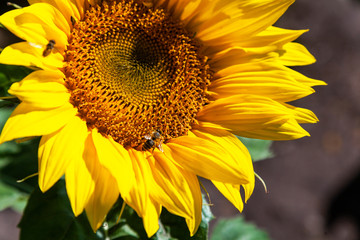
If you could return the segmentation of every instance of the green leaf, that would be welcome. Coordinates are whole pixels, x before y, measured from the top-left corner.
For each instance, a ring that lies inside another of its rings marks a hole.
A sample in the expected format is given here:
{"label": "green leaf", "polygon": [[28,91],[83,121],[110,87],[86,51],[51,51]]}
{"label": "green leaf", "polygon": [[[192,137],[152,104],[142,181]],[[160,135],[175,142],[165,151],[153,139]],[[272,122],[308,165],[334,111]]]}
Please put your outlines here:
{"label": "green leaf", "polygon": [[268,140],[254,139],[242,137],[237,136],[246,147],[247,147],[249,151],[253,161],[258,161],[273,157],[274,156],[270,148],[272,141]]}
{"label": "green leaf", "polygon": [[[0,210],[5,208],[10,207],[17,211],[23,211],[28,195],[37,185],[36,179],[30,179],[20,184],[16,181],[37,172],[37,150],[38,140],[31,141],[18,144],[12,141],[4,143],[0,145]],[[9,108],[0,108],[0,129],[2,129],[5,122],[10,115],[13,109]]]}
{"label": "green leaf", "polygon": [[28,198],[27,195],[19,191],[0,182],[0,211],[10,207],[20,212],[22,212],[25,207]]}
{"label": "green leaf", "polygon": [[36,178],[30,178],[23,182],[19,183],[17,181],[33,174],[38,171],[37,164],[37,151],[39,139],[33,139],[33,140],[21,143],[9,142],[4,143],[0,145],[0,182],[2,182],[17,189],[18,190],[30,194],[38,184]]}
{"label": "green leaf", "polygon": [[64,180],[61,180],[45,193],[42,193],[39,188],[35,189],[31,195],[20,223],[19,222],[20,234],[20,240],[67,240],[71,239],[82,240],[96,240],[103,239],[96,235],[92,230],[85,214],[81,214],[79,217],[75,217],[73,213],[66,193]]}
{"label": "green leaf", "polygon": [[211,240],[270,240],[268,234],[262,230],[258,229],[254,224],[246,223],[242,217],[237,217],[232,219],[222,219],[218,222],[214,228],[212,235]]}

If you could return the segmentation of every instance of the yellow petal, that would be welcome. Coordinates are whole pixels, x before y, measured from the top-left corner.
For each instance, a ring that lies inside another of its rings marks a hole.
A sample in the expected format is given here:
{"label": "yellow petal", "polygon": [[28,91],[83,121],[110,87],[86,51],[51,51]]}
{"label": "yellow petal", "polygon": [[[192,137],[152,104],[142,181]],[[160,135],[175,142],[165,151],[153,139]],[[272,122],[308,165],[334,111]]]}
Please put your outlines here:
{"label": "yellow petal", "polygon": [[119,196],[119,191],[117,187],[117,183],[115,179],[107,169],[101,167],[95,171],[98,171],[98,176],[95,184],[95,188],[93,193],[86,206],[86,212],[91,226],[94,232],[101,226],[107,214],[117,200]]}
{"label": "yellow petal", "polygon": [[[231,53],[230,48],[233,52],[237,52],[237,57],[236,62],[234,62],[230,65],[241,63],[242,58],[259,58],[259,56],[269,56],[278,57],[279,53],[273,53],[283,51],[283,45],[296,39],[307,30],[289,30],[275,27],[271,26],[264,30],[260,32],[253,36],[247,37],[237,37],[233,38],[228,41],[218,40],[207,42],[206,47],[204,47],[202,51],[204,55],[209,56],[212,62],[217,62],[224,65],[223,59],[228,57]],[[253,60],[247,62],[253,62]]]}
{"label": "yellow petal", "polygon": [[34,136],[38,136],[50,134],[58,130],[66,124],[67,124],[72,117],[74,117],[77,111],[70,103],[66,103],[62,106],[57,108],[47,109],[41,109],[33,107],[31,104],[21,103],[14,111],[9,118],[6,123],[2,131],[0,139],[0,143],[8,141],[19,138]]}
{"label": "yellow petal", "polygon": [[317,120],[315,116],[311,112],[299,109],[295,110],[269,98],[252,95],[233,95],[235,96],[219,99],[204,107],[198,114],[199,125],[205,127],[210,127],[202,122],[208,122],[213,123],[211,127],[218,128],[215,126],[220,126],[222,128],[230,129],[231,132],[237,135],[246,137],[273,140],[287,140],[299,138],[310,135],[298,124],[297,119],[301,122],[313,122]]}
{"label": "yellow petal", "polygon": [[137,151],[133,149],[128,149],[132,161],[133,169],[136,179],[136,184],[132,185],[129,195],[122,195],[124,201],[136,211],[139,216],[143,218],[144,227],[148,235],[151,236],[156,233],[159,227],[158,223],[158,219],[161,211],[161,205],[154,200],[150,196],[150,192],[156,190],[154,181],[150,167],[148,161],[145,156],[145,153],[141,151]]}
{"label": "yellow petal", "polygon": [[83,16],[84,12],[84,4],[85,6],[84,0],[28,0],[28,1],[31,5],[37,3],[47,3],[59,10],[68,22],[69,26],[71,26],[71,17],[72,17],[76,20],[81,20]]}
{"label": "yellow petal", "polygon": [[31,73],[22,80],[32,80],[38,82],[46,82],[44,83],[50,82],[54,82],[64,84],[65,82],[65,78],[66,78],[63,72],[57,69],[55,70],[38,70]]}
{"label": "yellow petal", "polygon": [[201,208],[197,208],[195,213],[193,217],[191,218],[185,218],[187,226],[190,232],[190,235],[191,237],[195,235],[201,223],[202,217],[202,210]]}
{"label": "yellow petal", "polygon": [[283,70],[269,69],[268,70],[248,72],[243,71],[218,78],[211,83],[209,90],[217,94],[215,98],[223,98],[232,96],[238,94],[252,94],[267,97],[277,101],[287,102],[297,100],[313,93],[315,91],[310,87],[298,82],[289,75],[286,75]]}
{"label": "yellow petal", "polygon": [[240,64],[227,66],[223,68],[215,73],[213,79],[215,80],[217,79],[244,73],[244,74],[248,74],[256,72],[262,72],[267,73],[274,72],[278,73],[282,72],[282,74],[288,78],[290,78],[298,83],[303,85],[309,87],[320,85],[327,85],[322,81],[309,78],[298,72],[289,68],[284,66],[278,62],[268,61],[264,61],[262,62],[251,62]]}
{"label": "yellow petal", "polygon": [[309,30],[292,30],[280,28],[273,26],[271,26],[266,29],[265,30],[260,32],[256,35],[249,38],[243,39],[236,39],[235,42],[239,41],[239,45],[245,48],[254,48],[268,46],[270,45],[275,46],[281,46],[285,44],[286,43],[296,40],[299,36],[308,31]]}
{"label": "yellow petal", "polygon": [[279,59],[282,64],[286,66],[295,66],[308,65],[314,63],[316,60],[308,51],[304,46],[298,43],[292,42],[288,43],[283,46],[283,51],[284,51]]}
{"label": "yellow petal", "polygon": [[45,45],[51,40],[56,40],[56,48],[63,51],[68,43],[68,37],[70,34],[70,26],[61,13],[55,8],[49,4],[43,3],[38,3],[27,7],[10,11],[0,16],[0,23],[1,23],[14,34],[28,42]]}
{"label": "yellow petal", "polygon": [[[192,25],[189,23],[189,19],[193,19],[195,14],[196,15],[199,11],[201,9],[205,9],[203,8],[207,5],[208,1],[200,0],[192,0],[188,1],[183,1],[187,4],[175,10],[175,12],[178,12],[180,16],[179,17],[182,21],[183,22],[189,24],[187,25]],[[178,2],[180,1],[175,1]]]}
{"label": "yellow petal", "polygon": [[9,88],[9,93],[16,96],[23,102],[29,104],[35,108],[43,109],[59,107],[69,102],[70,95],[64,85],[63,80],[63,76],[59,74],[53,72],[45,71],[37,71],[32,73],[22,80],[23,81],[13,83],[10,89]]}
{"label": "yellow petal", "polygon": [[225,41],[231,41],[231,39],[243,38],[248,37],[264,30],[276,22],[279,17],[285,12],[288,7],[292,4],[293,0],[284,0],[280,1],[266,0],[260,1],[256,0],[240,1],[222,1],[220,0],[209,3],[207,7],[202,9],[195,17],[195,19],[191,19],[191,23],[192,31],[197,33],[197,37],[203,41],[207,42],[210,41],[216,45],[216,40],[222,40],[217,42],[222,43]]}
{"label": "yellow petal", "polygon": [[76,116],[72,116],[71,120],[62,128],[56,132],[42,137],[39,146],[39,186],[42,191],[47,191],[65,172],[70,162],[82,160],[82,155],[84,147],[87,128],[86,127],[86,123]]}
{"label": "yellow petal", "polygon": [[86,140],[89,134],[86,124],[83,120],[78,117],[74,117],[72,122],[67,125],[63,130],[63,135],[58,137],[58,142],[52,147],[58,150],[56,156],[59,154],[61,158],[69,162],[65,172],[65,177],[67,193],[70,201],[73,212],[77,216],[82,213],[90,198],[94,191],[95,183],[90,171],[92,170],[88,166],[88,159],[84,159],[84,149],[90,146],[86,145]]}
{"label": "yellow petal", "polygon": [[233,65],[238,65],[246,63],[255,62],[260,63],[273,61],[278,59],[279,54],[274,52],[277,48],[276,46],[269,46],[263,51],[259,51],[263,53],[257,54],[251,53],[251,51],[249,55],[245,48],[239,47],[231,47],[226,49],[222,51],[217,51],[208,56],[210,57],[209,63],[212,67],[213,71],[216,72]]}
{"label": "yellow petal", "polygon": [[291,140],[300,138],[311,135],[306,131],[299,125],[295,119],[289,119],[283,123],[265,125],[260,128],[247,131],[235,130],[231,131],[236,135],[250,138],[262,139],[267,140]]}
{"label": "yellow petal", "polygon": [[58,135],[61,130],[59,131],[42,137],[39,146],[38,153],[39,157],[38,162],[38,168],[39,176],[38,180],[39,186],[42,192],[44,192],[51,188],[59,179],[59,178],[65,174],[65,171],[69,163],[70,159],[61,159],[58,163],[59,156],[54,156],[53,154],[52,147],[57,139]]}
{"label": "yellow petal", "polygon": [[[241,164],[247,161],[244,159],[250,159],[250,156],[246,148],[241,145],[241,143],[235,144],[231,141],[235,141],[230,135],[230,133],[221,132],[225,135],[219,136],[209,136],[212,134],[208,134],[198,131],[194,132],[197,136],[184,136],[172,139],[165,145],[169,148],[164,152],[169,156],[182,167],[202,177],[213,180],[238,184],[248,182],[247,178],[249,166],[248,165],[242,166]],[[226,139],[220,141],[221,136]],[[239,154],[234,157],[234,153]]]}
{"label": "yellow petal", "polygon": [[310,110],[293,106],[288,104],[284,104],[287,108],[292,109],[294,118],[295,118],[298,123],[315,123],[319,121],[315,114]]}
{"label": "yellow petal", "polygon": [[[90,224],[94,231],[95,232],[101,225],[106,215],[119,196],[119,191],[117,181],[108,169],[102,165],[102,163],[99,159],[100,152],[105,152],[109,150],[104,148],[100,150],[94,145],[93,134],[89,134],[86,139],[84,152],[83,157],[85,161],[86,166],[92,178],[95,183],[95,187],[93,192],[90,198],[85,207]],[[112,157],[119,157],[107,155],[111,158],[105,159],[111,162],[118,159],[112,159]],[[123,178],[123,182],[127,182],[128,179]],[[98,131],[96,130],[92,130],[92,133]],[[131,171],[133,169],[127,169]]]}
{"label": "yellow petal", "polygon": [[185,15],[190,15],[192,11],[195,11],[196,7],[196,5],[198,5],[200,1],[196,0],[195,1],[191,0],[184,0],[180,1],[174,0],[155,0],[154,3],[155,7],[159,7],[166,8],[173,18],[180,18],[181,15],[183,20],[185,18],[183,11],[186,11]]}
{"label": "yellow petal", "polygon": [[[149,188],[151,188],[153,184],[153,180],[151,174],[151,170],[149,165],[145,157],[143,152],[130,149],[129,151],[130,159],[131,159],[136,180],[134,181],[137,183],[131,186],[131,190],[128,196],[123,196],[124,200],[137,212],[139,216],[143,216],[147,206],[149,197]],[[145,181],[150,179],[150,182]]]}
{"label": "yellow petal", "polygon": [[102,1],[103,0],[88,0],[88,1],[91,6],[100,5]]}
{"label": "yellow petal", "polygon": [[159,188],[151,193],[155,200],[165,207],[171,213],[187,218],[192,218],[196,212],[196,208],[201,207],[201,193],[199,183],[196,175],[181,168],[176,165],[163,153],[159,151],[154,151],[154,159],[151,156],[147,157],[153,160],[149,161],[153,174],[155,180]]}
{"label": "yellow petal", "polygon": [[269,98],[253,95],[241,94],[243,95],[236,95],[229,97],[219,99],[205,106],[197,115],[198,120],[211,122],[232,130],[247,130],[260,128],[264,125],[284,123],[288,119],[292,118],[290,110],[278,102]]}
{"label": "yellow petal", "polygon": [[7,47],[1,52],[0,57],[0,63],[4,64],[15,65],[20,65],[28,67],[37,67],[42,69],[55,70],[59,68],[62,68],[64,64],[63,60],[63,56],[58,52],[54,53],[54,52],[46,57],[42,57],[43,49],[31,46],[28,42],[20,42],[11,45]]}
{"label": "yellow petal", "polygon": [[159,217],[161,213],[161,209],[162,209],[161,205],[152,199],[149,199],[149,202],[145,212],[144,213],[142,217],[143,217],[143,221],[144,227],[148,237],[150,238],[151,237],[158,231],[159,227]]}
{"label": "yellow petal", "polygon": [[244,206],[240,193],[240,185],[225,183],[220,182],[216,181],[212,181],[215,186],[231,203],[241,212],[242,212]]}
{"label": "yellow petal", "polygon": [[96,154],[102,167],[105,167],[112,175],[116,180],[118,186],[117,186],[122,196],[128,196],[129,193],[132,187],[136,184],[135,180],[135,176],[130,156],[127,150],[113,140],[105,137],[101,135],[98,131],[94,129],[91,135],[93,141],[94,147],[96,150]]}
{"label": "yellow petal", "polygon": [[252,194],[255,186],[255,177],[254,175],[254,179],[247,184],[242,184],[241,186],[243,187],[244,191],[245,203],[246,203]]}
{"label": "yellow petal", "polygon": [[310,78],[292,69],[285,67],[282,68],[286,71],[286,74],[290,75],[299,82],[300,82],[305,85],[312,87],[313,86],[327,85],[324,81],[313,79]]}
{"label": "yellow petal", "polygon": [[[256,55],[267,55],[274,51],[278,51],[281,50],[283,45],[296,39],[307,30],[291,30],[279,28],[271,26],[264,30],[260,32],[253,36],[236,37],[231,39],[228,41],[219,40],[209,41],[207,43],[203,48],[202,51],[204,55],[209,56],[212,62],[217,61],[221,62],[221,58],[226,57],[226,53],[224,57],[224,50],[226,52],[232,49],[238,52],[237,56],[246,57],[259,57]],[[218,54],[222,52],[223,54]],[[275,56],[279,54],[273,55]],[[237,59],[238,61],[241,59]]]}
{"label": "yellow petal", "polygon": [[241,172],[241,178],[246,181],[240,181],[236,183],[240,183],[244,182],[247,183],[254,178],[254,173],[253,166],[250,154],[249,154],[248,150],[238,138],[232,134],[227,131],[218,129],[202,128],[196,125],[192,132],[197,136],[204,139],[209,140],[221,146],[229,152],[229,154],[236,163],[233,167],[237,167],[239,172]]}

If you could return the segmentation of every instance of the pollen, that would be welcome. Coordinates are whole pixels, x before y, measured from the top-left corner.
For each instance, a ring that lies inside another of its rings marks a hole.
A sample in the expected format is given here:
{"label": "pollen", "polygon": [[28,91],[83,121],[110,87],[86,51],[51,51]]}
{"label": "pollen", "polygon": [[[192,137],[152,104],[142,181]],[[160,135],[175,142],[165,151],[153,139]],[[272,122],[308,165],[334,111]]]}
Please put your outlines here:
{"label": "pollen", "polygon": [[144,137],[157,129],[161,130],[164,140],[186,135],[194,123],[197,112],[205,105],[209,103],[207,89],[212,75],[206,57],[199,54],[200,44],[194,38],[194,34],[187,31],[180,22],[171,19],[165,10],[160,8],[155,9],[140,2],[123,0],[121,1],[103,1],[102,6],[93,6],[86,12],[83,20],[75,23],[73,27],[65,58],[66,65],[64,69],[66,85],[71,94],[70,101],[78,110],[78,115],[86,122],[89,129],[95,128],[104,136],[110,137],[127,148],[135,148],[140,149],[146,140]]}

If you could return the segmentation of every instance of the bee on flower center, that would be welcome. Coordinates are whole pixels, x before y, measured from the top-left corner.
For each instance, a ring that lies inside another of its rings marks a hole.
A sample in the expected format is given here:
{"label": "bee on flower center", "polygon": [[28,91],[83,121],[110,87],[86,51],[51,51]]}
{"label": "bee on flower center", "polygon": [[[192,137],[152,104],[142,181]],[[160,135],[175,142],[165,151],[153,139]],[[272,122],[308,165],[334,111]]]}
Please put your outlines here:
{"label": "bee on flower center", "polygon": [[156,147],[162,152],[164,152],[162,146],[163,138],[161,130],[158,129],[154,131],[151,134],[145,135],[145,138],[146,140],[142,147],[142,150],[145,151],[152,149],[153,149]]}

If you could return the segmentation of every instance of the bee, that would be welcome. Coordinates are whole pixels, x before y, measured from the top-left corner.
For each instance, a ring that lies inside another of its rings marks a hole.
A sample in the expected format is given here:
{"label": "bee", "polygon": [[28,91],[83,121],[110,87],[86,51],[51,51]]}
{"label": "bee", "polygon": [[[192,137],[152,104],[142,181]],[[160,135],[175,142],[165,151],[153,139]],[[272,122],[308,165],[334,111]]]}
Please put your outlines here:
{"label": "bee", "polygon": [[153,149],[156,147],[162,152],[164,152],[162,146],[163,138],[161,130],[158,129],[154,131],[151,134],[145,135],[145,138],[146,140],[142,147],[142,150],[145,151],[152,149]]}
{"label": "bee", "polygon": [[42,55],[44,56],[42,57],[45,57],[49,55],[55,47],[55,40],[49,40],[49,42],[46,46],[44,50]]}
{"label": "bee", "polygon": [[48,56],[53,50],[54,49],[56,49],[55,44],[56,44],[55,40],[49,40],[48,44],[44,46],[45,45],[33,43],[29,42],[29,46],[30,45],[33,47],[41,49],[44,48],[42,55],[44,57]]}

